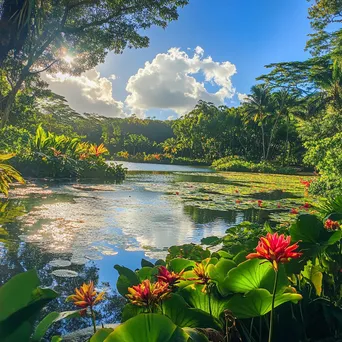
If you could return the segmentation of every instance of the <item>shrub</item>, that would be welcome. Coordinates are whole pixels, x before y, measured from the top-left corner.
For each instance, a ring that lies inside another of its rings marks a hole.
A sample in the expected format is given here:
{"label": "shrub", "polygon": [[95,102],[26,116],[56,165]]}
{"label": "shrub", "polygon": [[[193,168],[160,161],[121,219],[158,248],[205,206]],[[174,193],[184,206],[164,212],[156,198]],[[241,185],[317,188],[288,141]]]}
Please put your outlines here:
{"label": "shrub", "polygon": [[212,163],[212,167],[219,171],[249,172],[269,173],[292,174],[297,172],[296,168],[290,167],[286,167],[278,166],[274,165],[269,162],[263,161],[259,163],[254,163],[246,160],[238,156],[229,156],[217,160]]}

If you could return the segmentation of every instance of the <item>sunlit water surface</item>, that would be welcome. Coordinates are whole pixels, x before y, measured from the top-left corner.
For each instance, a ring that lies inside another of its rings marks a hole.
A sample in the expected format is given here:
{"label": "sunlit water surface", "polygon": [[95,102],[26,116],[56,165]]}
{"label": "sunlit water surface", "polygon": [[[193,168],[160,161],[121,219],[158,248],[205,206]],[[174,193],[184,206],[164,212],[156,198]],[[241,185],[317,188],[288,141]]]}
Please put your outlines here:
{"label": "sunlit water surface", "polygon": [[[3,283],[16,274],[32,268],[37,269],[43,285],[55,288],[61,295],[60,299],[51,304],[48,309],[63,310],[73,308],[64,302],[66,296],[85,281],[94,280],[98,288],[106,289],[111,300],[101,306],[99,316],[102,322],[112,322],[119,319],[116,308],[123,302],[108,289],[114,289],[118,273],[112,268],[115,263],[134,269],[139,267],[142,257],[152,261],[166,256],[168,246],[193,242],[198,244],[202,238],[213,235],[223,235],[226,229],[246,219],[255,221],[263,218],[252,211],[217,211],[186,206],[173,195],[167,194],[168,187],[175,182],[224,182],[224,178],[213,176],[207,176],[202,172],[211,172],[211,169],[182,166],[125,163],[131,170],[123,184],[59,183],[48,181],[30,182],[25,186],[14,189],[8,202],[0,202],[0,283]],[[65,332],[89,324],[85,320],[82,324],[70,322],[54,327]],[[193,171],[200,171],[201,175],[195,175]],[[193,172],[190,174],[182,174],[182,172]]]}

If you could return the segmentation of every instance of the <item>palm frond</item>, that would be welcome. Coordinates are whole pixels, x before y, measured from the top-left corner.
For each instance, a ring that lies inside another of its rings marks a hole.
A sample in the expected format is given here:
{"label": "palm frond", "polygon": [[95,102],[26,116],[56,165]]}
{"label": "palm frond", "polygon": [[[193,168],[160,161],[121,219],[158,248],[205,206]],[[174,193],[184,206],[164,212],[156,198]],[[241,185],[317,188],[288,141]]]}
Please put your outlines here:
{"label": "palm frond", "polygon": [[[8,196],[8,192],[11,184],[16,181],[23,184],[25,182],[22,176],[21,175],[15,168],[8,164],[2,163],[0,163],[0,193],[3,193],[6,197]],[[7,154],[3,155],[4,154],[0,155],[0,161],[8,160],[14,156],[14,154]]]}

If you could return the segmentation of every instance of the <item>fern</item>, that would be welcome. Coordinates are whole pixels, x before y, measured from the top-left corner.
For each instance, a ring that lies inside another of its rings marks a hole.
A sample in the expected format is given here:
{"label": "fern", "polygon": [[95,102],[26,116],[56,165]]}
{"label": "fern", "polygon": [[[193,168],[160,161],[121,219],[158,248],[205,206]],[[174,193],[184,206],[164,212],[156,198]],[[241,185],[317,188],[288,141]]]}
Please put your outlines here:
{"label": "fern", "polygon": [[25,182],[24,180],[18,171],[13,167],[5,162],[6,161],[14,157],[15,154],[0,154],[0,193],[3,193],[6,197],[8,196],[8,192],[10,185],[11,184],[15,181],[19,182],[23,184]]}
{"label": "fern", "polygon": [[317,208],[320,214],[323,218],[328,216],[332,214],[342,214],[342,195],[331,198],[326,199],[324,203],[322,204]]}

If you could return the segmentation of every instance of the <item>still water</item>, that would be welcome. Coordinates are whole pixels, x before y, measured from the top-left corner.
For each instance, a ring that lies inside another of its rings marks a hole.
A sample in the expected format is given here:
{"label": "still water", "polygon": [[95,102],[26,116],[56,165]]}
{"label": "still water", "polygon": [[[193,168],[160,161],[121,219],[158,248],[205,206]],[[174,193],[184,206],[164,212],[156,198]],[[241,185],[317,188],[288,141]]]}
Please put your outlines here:
{"label": "still water", "polygon": [[[255,221],[261,218],[251,211],[218,211],[188,206],[167,192],[169,187],[181,182],[224,182],[224,178],[217,176],[206,176],[205,172],[213,172],[209,169],[184,166],[125,163],[130,170],[123,184],[58,183],[49,181],[29,182],[26,186],[14,188],[9,200],[0,202],[0,285],[16,274],[32,268],[37,269],[43,285],[54,287],[61,295],[61,299],[50,305],[49,309],[62,310],[73,308],[64,302],[66,296],[85,281],[93,280],[99,289],[106,288],[113,301],[102,306],[102,322],[112,322],[118,319],[116,308],[122,302],[108,289],[115,289],[117,274],[112,265],[119,264],[134,269],[140,266],[141,257],[152,261],[166,256],[168,246],[192,242],[199,243],[202,238],[213,235],[223,235],[226,229],[246,219]],[[68,331],[74,328],[68,324],[63,326],[63,331]]]}

